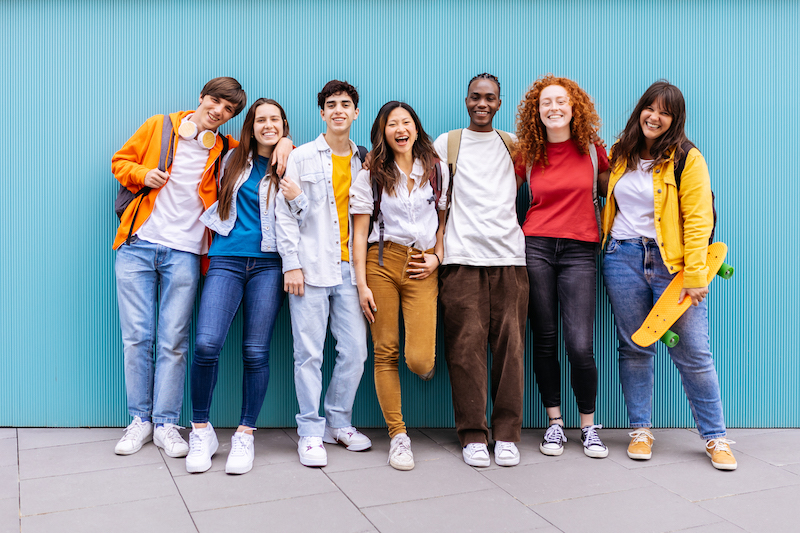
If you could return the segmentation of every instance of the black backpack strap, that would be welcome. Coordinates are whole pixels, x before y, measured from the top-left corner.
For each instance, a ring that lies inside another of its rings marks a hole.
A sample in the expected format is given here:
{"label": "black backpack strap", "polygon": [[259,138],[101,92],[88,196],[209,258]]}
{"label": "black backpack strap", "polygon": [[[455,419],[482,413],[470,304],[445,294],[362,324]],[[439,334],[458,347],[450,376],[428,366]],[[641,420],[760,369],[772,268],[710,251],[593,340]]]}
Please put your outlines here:
{"label": "black backpack strap", "polygon": [[690,150],[695,147],[690,141],[686,141],[681,144],[680,149],[683,153],[675,160],[674,167],[674,176],[677,188],[680,189],[680,186],[682,173],[685,167],[687,157]]}
{"label": "black backpack strap", "polygon": [[375,179],[372,179],[373,208],[372,221],[378,224],[379,234],[378,250],[379,260],[379,265],[383,266],[384,229],[384,219],[380,209],[382,194],[382,188]]}
{"label": "black backpack strap", "polygon": [[229,150],[229,144],[227,136],[221,134],[222,144],[222,149],[219,156],[215,161],[214,166],[214,178],[218,188],[220,185],[220,169],[222,161],[225,156]]}
{"label": "black backpack strap", "polygon": [[366,147],[359,145],[357,146],[360,162],[361,160],[362,166],[364,162],[368,151]]}
{"label": "black backpack strap", "polygon": [[441,195],[443,182],[443,178],[441,170],[440,161],[438,158],[434,159],[433,178],[434,178],[431,184],[434,191],[435,205],[436,210],[438,210],[438,206]]}

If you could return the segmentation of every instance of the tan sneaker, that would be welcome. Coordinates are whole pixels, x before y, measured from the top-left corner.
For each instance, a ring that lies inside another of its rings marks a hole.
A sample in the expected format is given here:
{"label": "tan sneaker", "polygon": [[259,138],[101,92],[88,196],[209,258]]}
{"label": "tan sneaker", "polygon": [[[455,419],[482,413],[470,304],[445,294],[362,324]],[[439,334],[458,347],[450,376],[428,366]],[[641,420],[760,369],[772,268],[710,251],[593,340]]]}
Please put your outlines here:
{"label": "tan sneaker", "polygon": [[711,459],[713,466],[720,470],[735,470],[737,467],[737,462],[730,449],[729,445],[736,442],[723,438],[717,438],[706,441],[705,449],[707,454]]}
{"label": "tan sneaker", "polygon": [[631,459],[644,460],[649,460],[652,456],[652,444],[655,439],[654,437],[648,428],[638,428],[629,434],[631,441],[627,449],[627,454]]}

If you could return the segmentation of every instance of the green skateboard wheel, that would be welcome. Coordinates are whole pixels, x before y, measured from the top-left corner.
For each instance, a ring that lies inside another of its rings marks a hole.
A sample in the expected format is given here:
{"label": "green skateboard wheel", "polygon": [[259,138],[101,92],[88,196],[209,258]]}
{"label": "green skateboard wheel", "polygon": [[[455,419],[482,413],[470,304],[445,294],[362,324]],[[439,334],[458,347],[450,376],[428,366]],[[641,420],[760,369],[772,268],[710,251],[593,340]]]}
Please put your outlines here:
{"label": "green skateboard wheel", "polygon": [[680,336],[669,330],[667,330],[662,336],[659,340],[666,345],[671,348],[678,344]]}
{"label": "green skateboard wheel", "polygon": [[718,269],[717,275],[721,277],[726,280],[731,278],[734,272],[734,268],[728,264],[723,262],[719,270]]}

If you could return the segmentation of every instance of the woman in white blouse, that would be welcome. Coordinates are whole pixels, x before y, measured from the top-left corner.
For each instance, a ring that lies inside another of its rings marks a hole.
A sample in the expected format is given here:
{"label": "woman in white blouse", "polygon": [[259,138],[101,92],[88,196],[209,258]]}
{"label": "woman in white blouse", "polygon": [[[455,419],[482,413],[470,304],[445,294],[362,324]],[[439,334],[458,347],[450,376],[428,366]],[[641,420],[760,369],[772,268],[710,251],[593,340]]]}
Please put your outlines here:
{"label": "woman in white blouse", "polygon": [[[389,464],[400,471],[414,468],[411,445],[402,416],[401,393],[398,370],[399,350],[399,311],[402,306],[405,329],[405,360],[410,370],[426,381],[434,375],[438,285],[437,271],[443,256],[444,211],[438,209],[446,204],[447,168],[438,158],[432,143],[411,106],[400,101],[390,101],[380,109],[371,131],[370,170],[361,170],[350,188],[350,211],[353,216],[353,262],[362,310],[370,324],[374,347],[376,392],[391,436]],[[376,221],[370,231],[370,220]]]}

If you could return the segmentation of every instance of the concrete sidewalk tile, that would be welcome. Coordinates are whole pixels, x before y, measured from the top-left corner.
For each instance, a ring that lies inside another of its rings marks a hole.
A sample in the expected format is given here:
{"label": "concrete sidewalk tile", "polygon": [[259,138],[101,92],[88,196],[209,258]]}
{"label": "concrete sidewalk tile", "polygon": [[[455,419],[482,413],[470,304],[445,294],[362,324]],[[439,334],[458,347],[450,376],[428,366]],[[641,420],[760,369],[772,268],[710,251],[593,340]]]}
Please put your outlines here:
{"label": "concrete sidewalk tile", "polygon": [[174,480],[190,512],[238,506],[336,491],[336,487],[319,468],[309,468],[294,462],[254,467],[250,472],[242,475],[229,475],[221,471],[209,472],[177,477]]}
{"label": "concrete sidewalk tile", "polygon": [[733,430],[729,437],[736,442],[731,447],[734,453],[740,451],[776,466],[781,466],[800,463],[800,448],[796,445],[800,437],[800,430],[783,430],[774,432],[750,434],[738,437]]}
{"label": "concrete sidewalk tile", "polygon": [[[384,430],[378,435],[368,434],[372,441],[372,448],[363,452],[349,452],[344,446],[329,444],[325,445],[328,455],[328,465],[324,470],[327,474],[338,472],[368,468],[381,467],[387,465],[390,445],[390,439]],[[428,461],[451,457],[450,453],[419,430],[410,429],[408,433],[414,454],[415,462]],[[375,430],[366,430],[371,432]]]}
{"label": "concrete sidewalk tile", "polygon": [[91,442],[51,447],[29,449],[20,451],[20,478],[23,480],[80,473],[138,466],[148,464],[154,464],[163,465],[163,461],[156,446],[151,443],[145,444],[139,452],[126,456],[119,456],[114,453],[114,443],[110,441]]}
{"label": "concrete sidewalk tile", "polygon": [[737,440],[741,438],[759,435],[763,435],[769,433],[794,432],[796,434],[800,434],[800,430],[796,429],[772,428],[727,428],[727,438],[734,440]]}
{"label": "concrete sidewalk tile", "polygon": [[498,469],[486,472],[484,476],[502,489],[529,506],[555,501],[652,486],[651,482],[639,476],[637,472],[626,469],[611,461],[592,459],[584,456],[579,458],[549,463]]}
{"label": "concrete sidewalk tile", "polygon": [[14,497],[12,498],[4,498],[0,499],[0,533],[20,533],[19,501],[19,497]]}
{"label": "concrete sidewalk tile", "polygon": [[196,512],[192,514],[199,533],[216,533],[233,529],[240,533],[272,531],[283,533],[306,533],[320,531],[328,531],[340,533],[357,533],[377,531],[361,513],[345,496],[337,492],[327,493],[235,507]]}
{"label": "concrete sidewalk tile", "polygon": [[140,533],[144,531],[168,531],[172,533],[197,533],[192,519],[178,494],[166,497],[140,501],[133,507],[129,502],[23,517],[22,522],[22,530],[26,533],[76,532],[87,533]]}
{"label": "concrete sidewalk tile", "polygon": [[0,439],[15,438],[17,437],[17,429],[12,427],[4,427],[0,429]]}
{"label": "concrete sidewalk tile", "polygon": [[797,506],[800,501],[800,487],[793,486],[753,492],[735,496],[699,502],[699,506],[712,512],[727,521],[737,525],[748,531],[758,532],[762,531],[775,532],[798,532]]}
{"label": "concrete sidewalk tile", "polygon": [[[282,429],[265,429],[258,429],[254,434],[254,467],[279,463],[297,461],[296,444],[285,433]],[[236,428],[214,428],[219,442],[219,447],[212,459],[212,468],[207,472],[224,471],[231,444],[231,438]],[[171,458],[161,451],[163,458],[173,476],[191,475],[186,471],[185,458]],[[189,431],[183,434],[187,441],[189,441]]]}
{"label": "concrete sidewalk tile", "polygon": [[640,475],[690,501],[699,501],[780,487],[800,484],[800,476],[743,454],[737,454],[738,469],[734,471],[721,471],[714,468],[704,452],[700,451],[696,461],[659,466],[638,470]]}
{"label": "concrete sidewalk tile", "polygon": [[652,458],[648,460],[634,460],[628,457],[627,448],[631,439],[629,435],[630,429],[623,430],[601,430],[601,436],[609,449],[609,459],[628,469],[646,468],[660,465],[691,461],[696,459],[698,450],[702,450],[703,443],[696,433],[680,429],[655,429],[651,430],[655,439],[652,450]]}
{"label": "concrete sidewalk tile", "polygon": [[162,463],[84,473],[24,480],[20,481],[20,499],[21,515],[26,516],[127,502],[177,495],[175,485],[166,467]]}
{"label": "concrete sidewalk tile", "polygon": [[581,498],[576,498],[533,506],[534,511],[562,531],[569,533],[583,533],[589,530],[595,533],[630,531],[664,532],[680,530],[691,527],[719,522],[720,518],[716,515],[699,507],[660,487],[651,486],[632,490],[602,494]]}
{"label": "concrete sidewalk tile", "polygon": [[787,465],[783,467],[781,467],[782,469],[783,470],[791,472],[799,476],[800,476],[800,464],[790,464],[792,465]]}
{"label": "concrete sidewalk tile", "polygon": [[17,465],[18,461],[17,440],[15,439],[0,439],[0,467],[5,466]]}
{"label": "concrete sidewalk tile", "polygon": [[18,467],[15,465],[0,467],[0,499],[13,498],[18,498],[19,492],[19,480]]}
{"label": "concrete sidewalk tile", "polygon": [[[20,450],[56,446],[102,441],[118,441],[123,435],[124,428],[19,428],[19,437]],[[114,443],[109,447],[113,451]]]}
{"label": "concrete sidewalk tile", "polygon": [[551,527],[549,523],[518,501],[501,490],[494,488],[480,491],[377,506],[361,509],[364,514],[381,533],[399,533],[409,531],[512,532],[528,531],[539,528]]}
{"label": "concrete sidewalk tile", "polygon": [[679,530],[682,533],[690,532],[701,533],[735,533],[746,531],[730,522],[725,521],[721,521],[713,524],[693,527]]}
{"label": "concrete sidewalk tile", "polygon": [[418,461],[414,469],[409,471],[399,471],[384,463],[381,467],[330,473],[328,475],[341,491],[360,508],[475,491],[492,488],[492,484],[472,467],[453,457],[444,457],[437,459]]}

